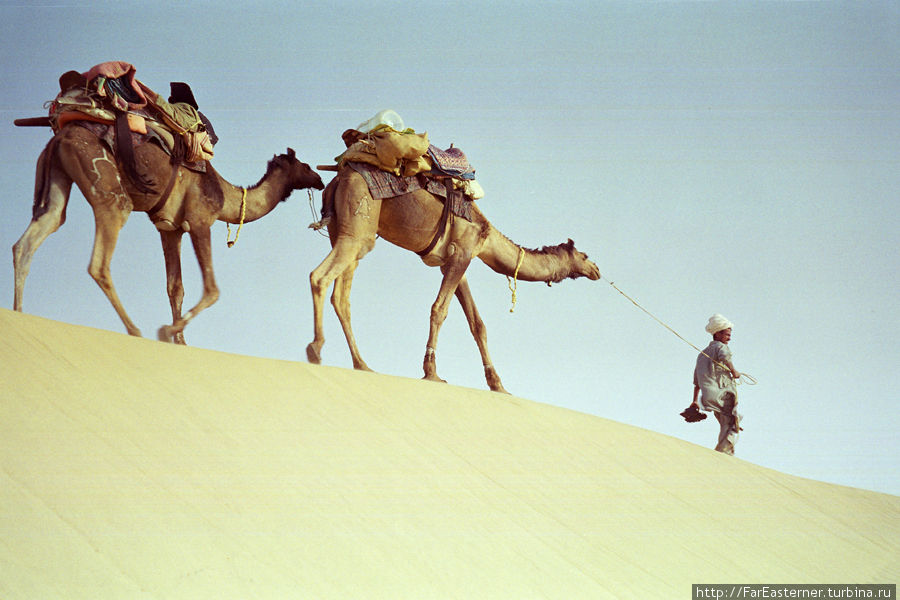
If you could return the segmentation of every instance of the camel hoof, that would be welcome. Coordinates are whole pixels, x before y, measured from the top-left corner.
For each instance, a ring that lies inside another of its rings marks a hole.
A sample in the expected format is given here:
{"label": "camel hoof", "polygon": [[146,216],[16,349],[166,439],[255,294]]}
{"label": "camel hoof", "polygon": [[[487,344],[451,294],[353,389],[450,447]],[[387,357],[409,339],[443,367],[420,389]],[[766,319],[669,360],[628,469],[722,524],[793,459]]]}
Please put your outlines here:
{"label": "camel hoof", "polygon": [[498,375],[492,366],[486,366],[485,371],[486,381],[490,390],[496,392],[508,394],[510,393],[504,388]]}
{"label": "camel hoof", "polygon": [[321,364],[321,357],[318,350],[312,345],[314,344],[309,344],[306,349],[307,359],[309,363],[314,364]]}
{"label": "camel hoof", "polygon": [[163,326],[158,330],[158,334],[157,336],[159,341],[167,342],[172,343],[177,343],[175,338],[182,332],[173,326]]}
{"label": "camel hoof", "polygon": [[423,377],[423,380],[446,384],[447,382],[448,381],[442,379],[436,375],[427,375]]}

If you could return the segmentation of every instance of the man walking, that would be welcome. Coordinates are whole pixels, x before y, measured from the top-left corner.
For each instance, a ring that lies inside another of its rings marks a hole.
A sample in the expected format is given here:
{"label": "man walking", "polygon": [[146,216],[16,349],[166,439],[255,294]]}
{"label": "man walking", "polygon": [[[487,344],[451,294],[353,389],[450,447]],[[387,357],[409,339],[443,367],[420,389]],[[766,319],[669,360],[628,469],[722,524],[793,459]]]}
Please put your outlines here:
{"label": "man walking", "polygon": [[709,320],[705,330],[713,336],[713,340],[697,357],[693,378],[694,387],[692,404],[683,414],[687,420],[699,420],[688,415],[699,415],[699,411],[713,412],[720,425],[720,433],[715,450],[732,456],[740,428],[741,415],[736,411],[737,399],[736,383],[741,375],[732,364],[732,354],[728,344],[730,340],[733,324],[720,314],[714,314]]}

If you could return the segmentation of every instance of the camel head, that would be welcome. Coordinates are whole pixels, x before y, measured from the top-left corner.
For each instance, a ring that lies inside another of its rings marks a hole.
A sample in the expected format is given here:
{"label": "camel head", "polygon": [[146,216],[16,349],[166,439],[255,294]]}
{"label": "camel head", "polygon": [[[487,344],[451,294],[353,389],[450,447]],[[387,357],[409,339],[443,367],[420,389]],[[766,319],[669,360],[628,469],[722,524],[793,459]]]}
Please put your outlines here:
{"label": "camel head", "polygon": [[558,247],[561,251],[567,253],[571,258],[571,272],[568,277],[571,278],[586,277],[593,281],[600,279],[601,275],[599,270],[596,264],[589,260],[587,254],[583,253],[576,249],[572,239],[568,239],[566,243],[561,244]]}
{"label": "camel head", "polygon": [[268,165],[267,174],[273,173],[277,171],[284,172],[287,178],[288,190],[313,188],[319,190],[324,189],[324,184],[320,176],[307,164],[299,161],[296,157],[295,151],[291,148],[287,148],[287,154],[275,155]]}

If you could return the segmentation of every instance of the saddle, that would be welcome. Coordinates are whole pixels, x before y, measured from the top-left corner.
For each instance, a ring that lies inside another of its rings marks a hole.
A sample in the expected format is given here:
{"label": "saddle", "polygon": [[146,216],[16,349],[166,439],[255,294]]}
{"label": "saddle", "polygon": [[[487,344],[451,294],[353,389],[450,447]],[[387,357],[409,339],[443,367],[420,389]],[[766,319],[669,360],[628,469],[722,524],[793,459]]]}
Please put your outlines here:
{"label": "saddle", "polygon": [[[418,134],[412,129],[404,128],[402,119],[392,111],[383,111],[355,129],[346,129],[341,136],[347,150],[335,158],[336,166],[320,165],[318,169],[339,171],[344,166],[350,167],[363,177],[373,197],[383,199],[397,196],[419,190],[427,190],[444,204],[435,235],[428,246],[417,252],[427,263],[444,235],[453,215],[472,221],[471,201],[484,197],[484,192],[475,179],[475,170],[462,151],[451,144],[450,148],[443,150],[429,143],[427,133]],[[330,209],[323,200],[322,215],[324,220],[330,218]],[[391,116],[390,122],[385,121],[385,115]]]}
{"label": "saddle", "polygon": [[[168,101],[135,78],[135,68],[127,62],[111,61],[94,66],[86,72],[68,71],[59,77],[60,92],[50,104],[48,117],[17,119],[14,124],[21,126],[50,126],[56,133],[71,122],[84,121],[107,124],[123,132],[127,130],[154,138],[169,155],[181,154],[185,163],[209,160],[213,155],[213,147],[218,141],[210,121],[200,111],[189,85],[183,82],[172,82]],[[127,125],[115,125],[123,114]],[[180,153],[179,138],[184,145],[184,151]],[[112,149],[119,150],[118,141]]]}
{"label": "saddle", "polygon": [[50,104],[48,117],[16,120],[14,124],[25,126],[50,126],[56,134],[68,124],[77,122],[89,127],[110,146],[127,176],[137,190],[148,194],[157,192],[155,183],[138,171],[135,160],[133,133],[154,141],[171,156],[172,174],[151,213],[162,207],[173,189],[179,165],[205,172],[205,162],[212,157],[217,138],[208,119],[201,113],[189,85],[183,82],[170,83],[171,93],[167,101],[135,78],[135,69],[131,64],[121,61],[111,61],[96,65],[86,72],[68,71],[59,77],[60,92]]}

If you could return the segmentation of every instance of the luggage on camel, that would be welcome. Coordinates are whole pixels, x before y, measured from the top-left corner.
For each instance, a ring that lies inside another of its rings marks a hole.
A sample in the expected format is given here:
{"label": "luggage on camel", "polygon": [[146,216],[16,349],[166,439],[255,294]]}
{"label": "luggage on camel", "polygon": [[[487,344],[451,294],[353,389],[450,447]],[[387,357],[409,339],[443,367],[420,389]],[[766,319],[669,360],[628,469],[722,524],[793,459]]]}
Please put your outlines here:
{"label": "luggage on camel", "polygon": [[182,82],[172,82],[170,99],[166,99],[135,78],[135,66],[123,61],[111,61],[96,65],[86,72],[68,71],[59,78],[60,93],[48,103],[49,113],[48,118],[18,119],[16,125],[48,125],[56,132],[72,122],[91,122],[113,126],[121,117],[127,125],[127,130],[153,139],[170,154],[177,154],[176,139],[185,142],[184,161],[189,163],[207,160],[213,157],[213,147],[217,140],[211,124],[199,110],[189,86]]}
{"label": "luggage on camel", "polygon": [[[345,130],[341,136],[347,150],[335,158],[336,166],[318,165],[318,169],[338,171],[347,167],[357,172],[364,180],[373,198],[386,199],[422,190],[429,192],[444,205],[434,237],[426,248],[417,252],[426,264],[440,264],[433,261],[433,256],[441,252],[440,245],[454,216],[472,221],[472,201],[484,197],[484,191],[475,179],[475,171],[462,151],[452,145],[448,150],[442,150],[429,143],[427,132],[420,134],[405,126],[402,118],[393,110],[384,110],[354,129]],[[332,219],[334,206],[333,187],[330,183],[322,197],[321,219],[309,226],[317,230],[327,226]]]}
{"label": "luggage on camel", "polygon": [[[451,144],[449,149],[443,150],[430,143],[427,132],[419,134],[412,129],[406,127],[402,118],[393,110],[383,110],[354,129],[348,129],[341,136],[348,149],[336,158],[337,169],[350,163],[365,163],[385,173],[376,175],[385,180],[389,179],[388,174],[403,179],[419,176],[424,178],[440,180],[442,188],[447,183],[451,183],[450,190],[457,190],[469,201],[484,197],[484,191],[475,179],[475,170],[462,151]],[[378,187],[405,190],[408,186],[402,182],[386,182]]]}
{"label": "luggage on camel", "polygon": [[[139,192],[158,195],[157,204],[147,212],[159,231],[171,231],[176,229],[171,212],[177,209],[167,201],[174,186],[179,164],[195,171],[206,172],[206,163],[213,155],[213,146],[218,141],[210,122],[200,111],[188,83],[171,82],[168,101],[135,78],[135,66],[123,61],[108,61],[94,66],[86,72],[68,71],[59,78],[60,92],[48,104],[48,117],[16,120],[14,124],[22,126],[50,126],[55,134],[72,123],[87,128],[110,148],[128,178]],[[173,168],[168,182],[150,181],[138,168],[135,161],[135,147],[146,142],[154,142],[170,155]]]}

